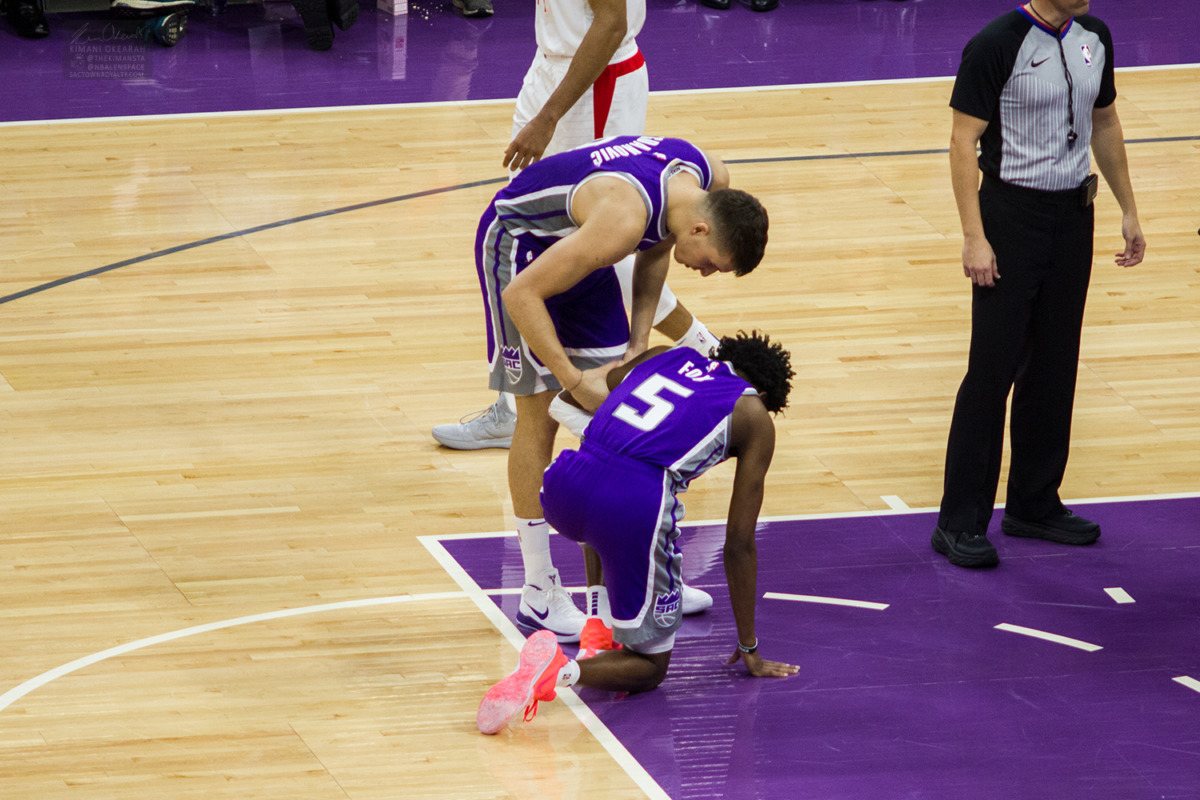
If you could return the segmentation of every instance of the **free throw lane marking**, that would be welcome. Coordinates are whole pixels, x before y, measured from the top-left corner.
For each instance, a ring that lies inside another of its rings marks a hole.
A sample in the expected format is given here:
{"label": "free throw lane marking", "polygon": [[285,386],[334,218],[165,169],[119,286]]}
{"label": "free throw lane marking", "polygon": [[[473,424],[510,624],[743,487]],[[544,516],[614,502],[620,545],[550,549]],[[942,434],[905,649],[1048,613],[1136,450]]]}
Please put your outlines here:
{"label": "free throw lane marking", "polygon": [[1197,680],[1188,676],[1181,676],[1171,679],[1195,691],[1200,692],[1200,681]]}
{"label": "free throw lane marking", "polygon": [[1002,623],[995,626],[996,629],[1015,633],[1073,647],[1090,652],[1101,650],[1102,646],[1097,645],[1052,633],[1006,623]]}
{"label": "free throw lane marking", "polygon": [[[560,689],[556,697],[568,707],[637,785],[649,800],[671,800],[670,796],[595,713],[575,692],[569,689]],[[519,651],[525,642],[525,637],[463,567],[442,544],[440,536],[418,536],[418,540],[505,638]]]}
{"label": "free throw lane marking", "polygon": [[854,607],[876,610],[883,610],[889,607],[889,604],[828,597],[767,592],[762,596],[766,599],[773,599]]}
{"label": "free throw lane marking", "polygon": [[1126,591],[1119,587],[1104,588],[1104,590],[1117,604],[1125,604],[1134,603],[1135,601]]}

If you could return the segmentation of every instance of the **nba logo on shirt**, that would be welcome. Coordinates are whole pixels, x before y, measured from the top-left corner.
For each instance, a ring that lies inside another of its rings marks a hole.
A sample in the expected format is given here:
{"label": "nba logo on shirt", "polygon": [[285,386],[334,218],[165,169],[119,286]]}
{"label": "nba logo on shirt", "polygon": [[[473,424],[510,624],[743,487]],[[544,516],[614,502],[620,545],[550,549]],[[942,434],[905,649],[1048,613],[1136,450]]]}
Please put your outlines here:
{"label": "nba logo on shirt", "polygon": [[521,355],[519,347],[508,346],[506,345],[501,347],[501,353],[507,375],[510,381],[514,383],[518,382],[523,371]]}
{"label": "nba logo on shirt", "polygon": [[1083,57],[1086,66],[1091,67],[1092,65],[1092,57],[1089,45],[1085,44],[1081,45],[1081,50]]}
{"label": "nba logo on shirt", "polygon": [[668,593],[657,595],[654,608],[654,618],[657,625],[661,627],[668,627],[673,624],[681,608],[681,594],[679,588]]}

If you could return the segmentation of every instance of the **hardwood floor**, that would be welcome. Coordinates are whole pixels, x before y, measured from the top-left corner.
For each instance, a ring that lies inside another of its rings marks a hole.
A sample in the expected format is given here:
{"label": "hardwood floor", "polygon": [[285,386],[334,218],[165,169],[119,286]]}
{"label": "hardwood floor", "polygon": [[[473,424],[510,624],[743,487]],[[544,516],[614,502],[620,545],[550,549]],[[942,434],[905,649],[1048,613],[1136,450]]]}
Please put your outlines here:
{"label": "hardwood floor", "polygon": [[[504,530],[510,523],[504,451],[454,452],[435,446],[428,429],[487,405],[481,304],[470,255],[477,218],[496,187],[511,107],[497,104],[0,127],[7,162],[0,208],[0,484],[7,514],[0,530],[0,717],[3,795],[30,798],[643,797],[642,791],[562,703],[544,705],[535,724],[487,741],[474,731],[474,707],[485,688],[512,668],[513,648],[418,542],[418,536]],[[762,267],[742,280],[671,272],[672,289],[716,333],[761,327],[791,348],[799,377],[780,434],[764,515],[885,510],[893,497],[914,508],[937,505],[952,401],[965,366],[970,298],[948,173],[949,81],[653,96],[649,132],[687,137],[730,160],[735,184],[760,196],[771,213],[771,242]],[[1196,492],[1200,448],[1200,272],[1196,188],[1200,183],[1200,116],[1193,101],[1200,69],[1121,72],[1119,101],[1149,257],[1132,271],[1111,264],[1121,244],[1118,207],[1102,186],[1095,252],[1065,499]],[[719,467],[689,492],[689,520],[723,518],[733,472]],[[142,645],[61,671],[75,660],[204,624],[218,627]],[[224,626],[227,620],[335,603],[350,605]],[[133,259],[137,262],[23,295],[43,285]]]}

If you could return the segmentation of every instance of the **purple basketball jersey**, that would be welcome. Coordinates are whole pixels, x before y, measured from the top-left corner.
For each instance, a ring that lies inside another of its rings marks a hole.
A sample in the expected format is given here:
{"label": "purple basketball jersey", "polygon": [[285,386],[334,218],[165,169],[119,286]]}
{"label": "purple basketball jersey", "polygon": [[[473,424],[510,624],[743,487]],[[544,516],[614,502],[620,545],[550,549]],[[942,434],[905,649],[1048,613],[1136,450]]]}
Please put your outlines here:
{"label": "purple basketball jersey", "polygon": [[679,497],[690,480],[727,458],[731,415],[740,396],[755,391],[725,363],[712,360],[689,348],[676,348],[650,358],[633,369],[603,403],[588,426],[580,451],[564,450],[545,472],[541,497],[546,520],[565,537],[591,545],[600,556],[613,616],[614,638],[629,646],[661,639],[679,628],[681,617],[681,574],[678,524],[685,512]]}
{"label": "purple basketball jersey", "polygon": [[729,418],[736,402],[743,394],[754,391],[748,383],[736,375],[728,364],[706,358],[693,349],[680,347],[660,354],[636,366],[600,406],[586,432],[586,442],[631,459],[670,471],[684,484],[726,458]]}
{"label": "purple basketball jersey", "polygon": [[[648,222],[638,249],[643,251],[667,238],[665,214],[668,179],[680,171],[691,172],[705,190],[711,185],[711,167],[701,150],[681,139],[644,136],[619,136],[600,140],[541,160],[523,171],[495,195],[493,203],[497,219],[511,235],[526,239],[528,233],[544,249],[578,228],[569,211],[574,193],[584,182],[599,176],[617,176],[630,182],[639,192],[648,211]],[[517,264],[518,271],[525,265]]]}
{"label": "purple basketball jersey", "polygon": [[[523,395],[560,388],[557,381],[529,350],[503,307],[502,292],[517,274],[558,241],[579,230],[570,210],[574,192],[583,184],[599,176],[615,176],[629,183],[638,190],[647,211],[647,224],[637,248],[645,250],[668,238],[665,216],[669,178],[682,171],[694,175],[705,190],[711,185],[711,166],[699,149],[684,140],[655,137],[624,136],[605,139],[543,159],[524,170],[497,194],[481,218],[476,237],[475,258],[485,308],[491,388]],[[597,269],[566,291],[547,300],[547,307],[560,343],[579,369],[591,368],[621,357],[629,341],[628,321],[615,274],[611,269]]]}

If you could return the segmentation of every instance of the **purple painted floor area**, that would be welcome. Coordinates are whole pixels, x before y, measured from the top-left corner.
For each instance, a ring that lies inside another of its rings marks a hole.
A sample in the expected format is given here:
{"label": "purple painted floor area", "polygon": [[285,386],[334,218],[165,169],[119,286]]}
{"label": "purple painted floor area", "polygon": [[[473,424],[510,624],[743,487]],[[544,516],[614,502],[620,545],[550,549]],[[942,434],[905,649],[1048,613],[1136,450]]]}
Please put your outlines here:
{"label": "purple painted floor area", "polygon": [[[392,18],[363,1],[360,20],[349,31],[337,33],[332,51],[317,53],[306,49],[301,22],[288,2],[230,6],[220,17],[200,8],[191,12],[188,33],[174,49],[116,39],[123,24],[106,14],[50,14],[51,38],[38,41],[18,39],[6,24],[0,24],[0,73],[8,78],[0,87],[0,121],[13,121],[504,98],[514,98],[533,53],[533,0],[494,0],[497,15],[486,19],[464,19],[453,14],[449,0],[414,0],[407,15]],[[907,2],[867,2],[863,0],[784,0],[773,12],[755,13],[737,2],[728,12],[711,11],[692,0],[648,0],[648,20],[639,41],[650,65],[652,91],[953,75],[964,43],[987,20],[1017,5],[1013,0],[911,0]],[[1113,29],[1119,66],[1200,63],[1200,18],[1193,0],[1095,1],[1092,7]]]}
{"label": "purple painted floor area", "polygon": [[[767,523],[759,534],[759,591],[889,603],[885,611],[760,598],[757,624],[765,657],[801,665],[800,674],[784,680],[754,680],[724,663],[735,637],[720,561],[721,527],[692,527],[684,534],[685,576],[714,595],[715,608],[683,624],[664,686],[638,697],[583,690],[579,694],[672,798],[925,798],[929,800],[1020,800],[1195,798],[1200,781],[1200,694],[1173,680],[1182,675],[1200,679],[1200,537],[1200,498],[1073,505],[1102,524],[1105,535],[1091,548],[1074,548],[992,534],[1002,562],[994,571],[970,571],[951,566],[928,547],[934,515],[914,514]],[[514,537],[443,543],[484,590],[521,585],[520,555]],[[1037,629],[1102,646],[1091,652],[995,629],[1001,622]],[[583,581],[577,547],[555,536],[555,558],[569,586]],[[1136,602],[1118,605],[1104,590],[1123,588]],[[511,620],[517,599],[509,594],[499,603]]]}

